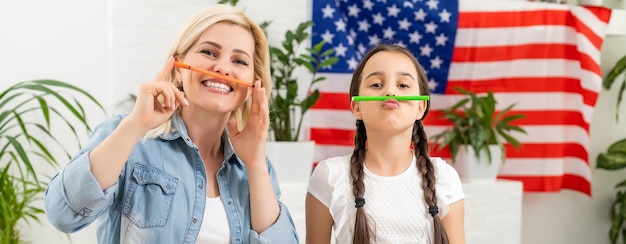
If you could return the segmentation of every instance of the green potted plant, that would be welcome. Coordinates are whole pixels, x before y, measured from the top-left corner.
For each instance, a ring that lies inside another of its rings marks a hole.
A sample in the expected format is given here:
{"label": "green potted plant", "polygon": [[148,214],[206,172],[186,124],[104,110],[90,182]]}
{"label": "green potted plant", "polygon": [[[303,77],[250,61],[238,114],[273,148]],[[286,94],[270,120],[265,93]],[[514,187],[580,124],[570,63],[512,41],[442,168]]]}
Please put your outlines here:
{"label": "green potted plant", "polygon": [[[334,50],[321,51],[325,43],[322,41],[309,47],[303,47],[303,43],[310,39],[311,35],[308,31],[313,24],[313,21],[303,21],[293,30],[287,30],[284,35],[284,39],[279,47],[270,45],[271,63],[271,68],[273,83],[272,92],[270,96],[270,140],[266,146],[267,155],[275,166],[278,174],[279,182],[291,183],[298,182],[306,182],[313,164],[313,156],[315,145],[314,141],[301,141],[300,137],[305,113],[317,102],[320,96],[319,91],[313,88],[315,83],[325,80],[325,78],[317,75],[320,70],[338,62],[338,58],[334,56]],[[297,71],[304,71],[311,75],[310,80],[303,80]],[[308,87],[303,98],[299,96],[299,89],[303,84]]]}
{"label": "green potted plant", "polygon": [[[320,95],[318,89],[313,89],[313,85],[318,82],[325,80],[327,78],[316,74],[322,69],[328,67],[334,64],[338,61],[337,57],[333,56],[334,50],[332,49],[322,52],[324,41],[318,43],[309,48],[305,48],[306,52],[299,51],[303,42],[310,39],[310,35],[306,30],[313,25],[313,21],[306,21],[299,24],[295,30],[288,30],[285,34],[281,47],[270,46],[270,50],[272,63],[271,68],[273,83],[273,90],[270,101],[271,107],[270,114],[271,128],[275,141],[298,141],[303,121],[304,115],[317,101]],[[299,80],[295,72],[300,68],[305,68],[312,76],[310,82],[303,82]],[[308,85],[307,93],[305,97],[301,99],[298,97],[299,85],[302,84]]]}
{"label": "green potted plant", "polygon": [[[496,100],[492,92],[489,90],[485,96],[479,96],[472,92],[456,87],[455,89],[466,97],[452,106],[443,110],[442,118],[450,121],[453,126],[431,137],[437,152],[441,151],[446,146],[449,148],[455,168],[460,162],[477,161],[474,163],[469,163],[468,167],[476,166],[482,161],[488,161],[487,167],[493,165],[488,177],[495,178],[499,164],[492,164],[494,159],[504,161],[506,156],[505,153],[504,142],[508,143],[517,149],[520,145],[519,141],[510,133],[514,131],[526,134],[525,130],[519,126],[510,123],[525,116],[518,114],[511,115],[507,113],[513,108],[515,104],[510,105],[499,112],[496,112]],[[460,151],[466,156],[463,160],[459,160],[458,158]],[[462,174],[469,174],[472,172],[459,172],[462,177],[467,176]],[[486,155],[486,160],[482,158],[481,154]],[[467,168],[460,168],[464,170]]]}
{"label": "green potted plant", "polygon": [[[62,156],[56,156],[60,150],[69,161],[68,141],[59,141],[60,135],[73,136],[80,145],[78,128],[88,133],[92,130],[87,121],[84,101],[92,103],[103,111],[105,110],[94,97],[85,91],[70,84],[54,80],[34,80],[17,83],[0,92],[0,193],[0,243],[23,243],[18,227],[18,222],[23,220],[30,224],[31,220],[39,222],[39,215],[44,211],[33,205],[34,201],[39,200],[46,187],[48,179],[42,179],[36,167],[47,164],[54,167],[58,166]],[[76,95],[80,95],[81,99],[77,99]]]}
{"label": "green potted plant", "polygon": [[[623,179],[614,186],[615,195],[609,211],[611,220],[611,225],[609,231],[609,238],[612,244],[618,243],[621,236],[622,243],[626,243],[626,179]],[[626,168],[626,137],[610,145],[606,151],[598,155],[596,161],[596,168],[612,171],[617,171]],[[612,87],[612,85],[619,76],[624,74],[626,67],[626,56],[623,56],[612,68],[606,77],[603,81],[603,87],[608,90]],[[624,76],[618,95],[617,101],[616,118],[616,122],[618,122],[619,106],[623,97],[624,92],[626,89],[626,76]]]}

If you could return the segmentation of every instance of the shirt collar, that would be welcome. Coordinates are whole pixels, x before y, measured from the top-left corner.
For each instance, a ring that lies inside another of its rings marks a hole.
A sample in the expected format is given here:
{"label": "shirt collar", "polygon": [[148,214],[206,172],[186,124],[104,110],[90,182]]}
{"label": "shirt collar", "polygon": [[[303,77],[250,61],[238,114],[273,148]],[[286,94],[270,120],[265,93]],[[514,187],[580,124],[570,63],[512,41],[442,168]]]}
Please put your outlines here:
{"label": "shirt collar", "polygon": [[[171,118],[171,131],[161,134],[159,137],[164,140],[174,140],[180,138],[191,148],[198,148],[189,137],[185,124],[182,118],[178,113],[174,113]],[[235,160],[231,160],[235,154],[229,135],[228,130],[225,128],[221,136],[221,141],[224,147],[224,157],[225,161],[236,162],[242,164],[238,157],[234,157]]]}

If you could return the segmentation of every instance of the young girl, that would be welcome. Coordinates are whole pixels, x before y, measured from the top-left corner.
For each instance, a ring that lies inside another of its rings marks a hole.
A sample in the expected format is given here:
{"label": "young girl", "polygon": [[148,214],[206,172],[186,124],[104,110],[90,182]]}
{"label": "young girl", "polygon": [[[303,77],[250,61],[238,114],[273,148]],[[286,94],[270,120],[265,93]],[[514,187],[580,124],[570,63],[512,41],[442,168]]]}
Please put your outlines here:
{"label": "young girl", "polygon": [[115,116],[101,123],[93,132],[89,141],[71,161],[51,180],[45,196],[45,209],[49,220],[59,230],[69,233],[77,231],[98,220],[98,243],[298,243],[298,237],[286,206],[279,201],[280,192],[274,170],[265,156],[265,145],[269,124],[267,97],[270,90],[269,48],[263,30],[236,8],[225,5],[215,5],[201,12],[192,19],[172,46],[168,55],[169,59],[153,81],[141,84],[134,108],[130,114]]}
{"label": "young girl", "polygon": [[[436,243],[465,243],[464,230],[464,196],[460,180],[456,171],[441,158],[431,158],[428,153],[428,144],[422,121],[429,109],[429,101],[400,101],[392,98],[382,101],[351,101],[351,109],[356,118],[355,148],[352,154],[327,159],[319,163],[311,176],[306,199],[306,243],[330,243],[332,238],[336,243]],[[399,46],[380,45],[370,50],[363,58],[353,75],[350,87],[350,96],[385,96],[430,95],[425,73],[419,63],[408,50]]]}

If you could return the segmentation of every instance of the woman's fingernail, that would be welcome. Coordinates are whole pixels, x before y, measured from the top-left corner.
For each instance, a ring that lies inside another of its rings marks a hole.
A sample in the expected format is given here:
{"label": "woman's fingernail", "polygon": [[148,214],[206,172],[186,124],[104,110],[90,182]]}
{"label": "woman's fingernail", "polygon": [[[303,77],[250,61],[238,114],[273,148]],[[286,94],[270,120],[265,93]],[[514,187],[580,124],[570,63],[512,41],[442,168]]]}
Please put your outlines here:
{"label": "woman's fingernail", "polygon": [[187,98],[184,98],[184,102],[185,106],[188,106],[189,104],[187,100],[185,99]]}

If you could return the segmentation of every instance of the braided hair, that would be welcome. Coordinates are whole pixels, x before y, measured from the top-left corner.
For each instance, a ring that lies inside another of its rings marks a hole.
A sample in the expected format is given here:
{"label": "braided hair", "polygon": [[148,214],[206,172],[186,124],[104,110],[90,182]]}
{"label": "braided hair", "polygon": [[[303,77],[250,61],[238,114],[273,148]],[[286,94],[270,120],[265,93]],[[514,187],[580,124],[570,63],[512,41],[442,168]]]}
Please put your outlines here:
{"label": "braided hair", "polygon": [[[436,191],[435,187],[436,183],[434,166],[430,158],[427,138],[422,121],[429,109],[430,102],[428,99],[423,117],[415,121],[412,133],[412,143],[416,159],[416,165],[419,174],[422,178],[421,185],[424,195],[424,200],[429,207],[428,212],[433,217],[434,229],[434,244],[448,244],[448,238],[438,213]],[[354,138],[354,149],[350,161],[350,174],[352,185],[352,190],[355,200],[356,213],[353,240],[354,244],[368,244],[375,240],[375,234],[370,225],[367,216],[363,207],[365,203],[364,195],[365,191],[364,178],[364,167],[363,163],[365,158],[367,135],[365,126],[362,120],[356,120],[356,134]],[[379,52],[395,52],[404,54],[412,61],[416,68],[418,73],[418,79],[421,95],[429,95],[430,93],[427,82],[427,78],[422,67],[410,51],[403,47],[396,45],[391,45],[383,44],[375,47],[368,51],[353,74],[350,87],[350,97],[359,95],[359,89],[361,82],[363,69],[368,60],[375,54]]]}

